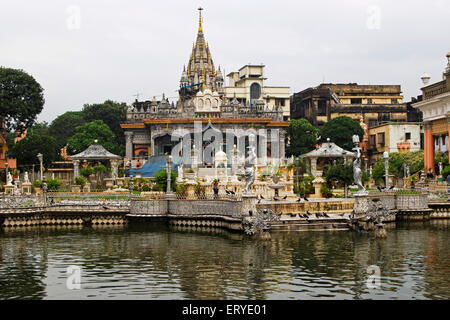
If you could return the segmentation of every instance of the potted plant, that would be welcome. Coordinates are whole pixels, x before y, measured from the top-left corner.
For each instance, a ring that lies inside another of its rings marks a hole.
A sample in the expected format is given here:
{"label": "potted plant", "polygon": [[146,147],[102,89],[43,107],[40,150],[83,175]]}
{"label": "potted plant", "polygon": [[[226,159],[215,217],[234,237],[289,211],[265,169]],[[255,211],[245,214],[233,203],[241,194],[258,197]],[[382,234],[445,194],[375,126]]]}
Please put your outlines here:
{"label": "potted plant", "polygon": [[19,176],[19,171],[17,169],[13,169],[11,174],[12,174],[14,180],[17,180]]}
{"label": "potted plant", "polygon": [[212,182],[214,187],[217,187],[220,181],[220,179],[218,178],[214,178]]}
{"label": "potted plant", "polygon": [[74,179],[74,185],[72,185],[72,192],[81,192],[81,190],[86,184],[87,180],[86,178],[82,176],[79,176]]}
{"label": "potted plant", "polygon": [[410,176],[408,180],[409,180],[411,188],[413,189],[415,188],[415,184],[418,180],[418,179],[417,175],[413,175],[411,176]]}

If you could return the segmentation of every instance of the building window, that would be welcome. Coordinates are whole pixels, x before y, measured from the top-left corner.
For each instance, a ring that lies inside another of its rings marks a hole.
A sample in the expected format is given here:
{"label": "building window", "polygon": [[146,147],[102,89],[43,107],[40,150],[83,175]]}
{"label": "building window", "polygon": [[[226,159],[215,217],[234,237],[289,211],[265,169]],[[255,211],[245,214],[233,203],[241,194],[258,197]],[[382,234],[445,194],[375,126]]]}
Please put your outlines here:
{"label": "building window", "polygon": [[261,87],[258,83],[254,82],[256,83],[252,83],[250,87],[250,97],[251,101],[259,99],[261,94]]}
{"label": "building window", "polygon": [[377,133],[377,140],[378,144],[380,144],[382,146],[386,145],[385,144],[385,136],[384,132],[382,133]]}
{"label": "building window", "polygon": [[369,119],[369,128],[377,126],[378,122],[377,119]]}
{"label": "building window", "polygon": [[318,116],[323,116],[327,115],[326,100],[318,100]]}
{"label": "building window", "polygon": [[391,99],[391,103],[394,104],[398,104],[398,99]]}
{"label": "building window", "polygon": [[276,106],[280,106],[284,107],[285,105],[285,99],[283,98],[276,98],[275,100],[275,104]]}
{"label": "building window", "polygon": [[370,135],[369,138],[369,146],[375,146],[376,144],[376,135],[374,134],[372,135]]}
{"label": "building window", "polygon": [[373,102],[372,103],[372,98],[368,98],[367,100],[367,104],[372,104]]}
{"label": "building window", "polygon": [[405,135],[405,140],[410,140],[411,138],[411,133],[410,132],[406,132]]}
{"label": "building window", "polygon": [[351,98],[351,104],[362,104],[362,99],[360,98]]}

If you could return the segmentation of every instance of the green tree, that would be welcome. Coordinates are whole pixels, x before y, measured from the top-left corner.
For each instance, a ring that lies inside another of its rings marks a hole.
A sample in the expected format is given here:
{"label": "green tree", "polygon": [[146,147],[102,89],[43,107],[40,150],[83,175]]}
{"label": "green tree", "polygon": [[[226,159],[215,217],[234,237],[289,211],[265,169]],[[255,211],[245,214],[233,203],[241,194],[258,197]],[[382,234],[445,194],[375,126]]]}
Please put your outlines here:
{"label": "green tree", "polygon": [[51,136],[51,135],[49,131],[49,126],[47,122],[43,121],[44,122],[38,122],[34,124],[31,128],[27,130],[27,135],[31,135],[31,134]]}
{"label": "green tree", "polygon": [[[155,173],[155,181],[157,186],[160,191],[164,191],[164,193],[167,189],[167,173],[166,169],[162,169]],[[177,173],[173,170],[171,170],[171,189],[172,191],[176,191],[176,183]]]}
{"label": "green tree", "polygon": [[85,122],[82,111],[68,111],[53,120],[49,127],[49,134],[54,137],[57,141],[60,148],[64,147],[67,143],[68,139],[73,136],[76,132],[75,131],[77,127],[83,125]]}
{"label": "green tree", "polygon": [[0,121],[4,122],[5,128],[0,126],[0,130],[13,131],[21,131],[32,126],[35,121],[37,115],[42,111],[45,100],[44,99],[43,90],[41,86],[32,76],[21,70],[0,67]]}
{"label": "green tree", "polygon": [[406,164],[410,169],[410,173],[411,175],[416,173],[424,168],[424,150],[420,150],[418,151],[403,153],[401,155],[404,160],[404,164]]}
{"label": "green tree", "polygon": [[312,125],[305,119],[292,119],[289,126],[287,130],[288,144],[286,152],[288,156],[295,155],[293,156],[298,156],[308,152],[314,149],[317,142],[317,137],[319,133],[319,129],[316,128]]}
{"label": "green tree", "polygon": [[111,130],[103,121],[99,120],[94,120],[96,121],[89,122],[77,127],[76,132],[68,141],[68,151],[73,154],[78,153],[83,151],[93,144],[95,140],[99,140],[97,143],[101,145],[110,152],[117,154],[119,151],[119,147],[116,141],[116,137]]}
{"label": "green tree", "polygon": [[116,137],[118,143],[121,148],[119,154],[123,155],[125,150],[124,151],[125,139],[124,132],[120,125],[126,121],[126,116],[127,108],[126,103],[120,103],[108,100],[103,103],[99,104],[88,104],[84,105],[82,113],[85,121],[89,122],[97,120],[102,120],[112,131]]}
{"label": "green tree", "polygon": [[339,116],[325,123],[321,131],[321,141],[324,142],[330,137],[330,140],[346,150],[351,150],[354,146],[352,140],[352,135],[358,135],[361,142],[364,135],[364,131],[359,122],[347,116]]}
{"label": "green tree", "polygon": [[327,185],[331,187],[334,182],[338,182],[344,184],[346,194],[345,195],[347,198],[347,186],[353,183],[354,180],[353,175],[353,164],[336,163],[328,167],[325,171],[325,176],[327,183]]}
{"label": "green tree", "polygon": [[30,165],[39,163],[37,156],[38,152],[39,153],[43,154],[43,162],[44,166],[48,166],[51,162],[56,161],[60,159],[60,150],[55,139],[50,136],[33,134],[25,136],[25,138],[19,141],[13,146],[9,152],[9,156],[17,159],[19,166],[24,165]]}

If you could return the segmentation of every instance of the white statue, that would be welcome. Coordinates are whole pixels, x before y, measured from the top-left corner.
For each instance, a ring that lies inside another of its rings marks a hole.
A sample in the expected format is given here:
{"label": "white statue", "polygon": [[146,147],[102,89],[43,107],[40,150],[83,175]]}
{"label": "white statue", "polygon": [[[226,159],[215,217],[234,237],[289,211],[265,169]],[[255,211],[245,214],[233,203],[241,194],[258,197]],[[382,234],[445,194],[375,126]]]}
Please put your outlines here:
{"label": "white statue", "polygon": [[29,183],[29,180],[28,173],[29,172],[25,171],[24,176],[24,183]]}
{"label": "white statue", "polygon": [[355,135],[353,137],[353,141],[355,146],[353,149],[355,152],[355,158],[353,162],[354,181],[355,183],[358,187],[358,193],[362,193],[366,191],[366,190],[362,183],[362,171],[361,167],[362,157],[361,149],[359,145],[359,136]]}
{"label": "white statue", "polygon": [[12,177],[9,171],[8,170],[7,179],[7,184],[5,185],[9,186],[12,186]]}
{"label": "white statue", "polygon": [[252,146],[247,147],[250,149],[248,157],[245,162],[245,179],[246,183],[245,185],[244,194],[251,194],[250,188],[253,183],[254,183],[255,177],[255,168],[254,170],[256,158],[255,148],[256,147]]}

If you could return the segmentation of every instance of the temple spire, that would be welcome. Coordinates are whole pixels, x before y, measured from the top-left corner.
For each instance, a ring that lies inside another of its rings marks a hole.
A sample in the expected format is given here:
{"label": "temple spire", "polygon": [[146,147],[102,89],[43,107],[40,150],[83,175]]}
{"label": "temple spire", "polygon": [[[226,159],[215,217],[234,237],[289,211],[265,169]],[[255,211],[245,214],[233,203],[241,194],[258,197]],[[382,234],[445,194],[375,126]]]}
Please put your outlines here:
{"label": "temple spire", "polygon": [[201,32],[202,30],[202,15],[201,15],[203,8],[200,7],[198,8],[199,12],[199,26],[198,31]]}

